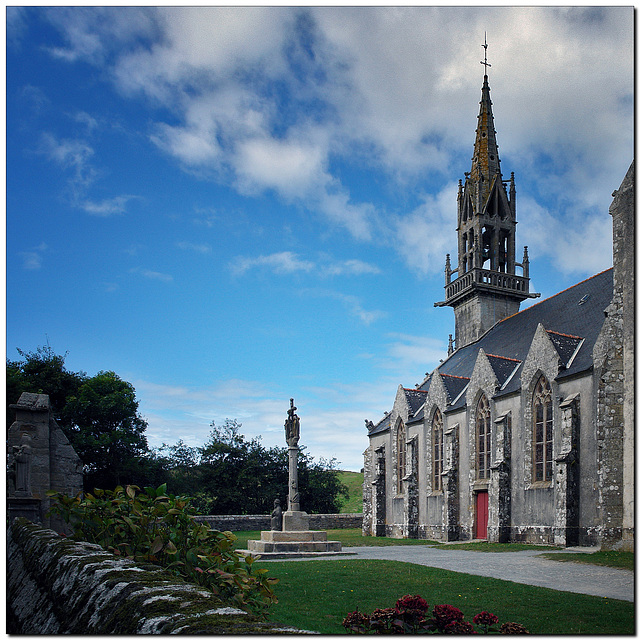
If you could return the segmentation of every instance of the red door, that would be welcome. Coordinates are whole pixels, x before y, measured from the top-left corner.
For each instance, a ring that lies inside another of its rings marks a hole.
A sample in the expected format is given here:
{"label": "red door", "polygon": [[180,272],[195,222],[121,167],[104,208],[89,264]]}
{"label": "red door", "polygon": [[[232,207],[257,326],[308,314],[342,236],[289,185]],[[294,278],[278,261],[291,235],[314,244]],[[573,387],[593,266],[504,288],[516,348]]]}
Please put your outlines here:
{"label": "red door", "polygon": [[488,511],[488,492],[486,491],[476,493],[476,538],[481,539],[487,539]]}

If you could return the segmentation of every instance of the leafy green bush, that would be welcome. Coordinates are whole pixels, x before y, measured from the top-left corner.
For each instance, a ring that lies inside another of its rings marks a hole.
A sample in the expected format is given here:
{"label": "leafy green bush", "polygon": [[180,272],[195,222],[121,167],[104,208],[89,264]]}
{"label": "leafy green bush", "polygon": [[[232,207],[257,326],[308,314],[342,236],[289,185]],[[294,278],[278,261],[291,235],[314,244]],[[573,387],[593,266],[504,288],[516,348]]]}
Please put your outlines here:
{"label": "leafy green bush", "polygon": [[254,558],[240,555],[234,549],[235,536],[229,532],[213,531],[208,524],[194,521],[195,510],[190,504],[190,498],[167,495],[165,484],[158,488],[146,487],[142,492],[138,486],[129,485],[124,489],[119,486],[113,491],[96,489],[93,494],[71,497],[55,492],[48,493],[52,498],[52,513],[60,515],[73,529],[73,538],[98,544],[116,555],[159,565],[191,582],[206,588],[225,602],[264,617],[271,603],[278,602],[272,589],[277,580],[266,576],[267,570],[253,568]]}

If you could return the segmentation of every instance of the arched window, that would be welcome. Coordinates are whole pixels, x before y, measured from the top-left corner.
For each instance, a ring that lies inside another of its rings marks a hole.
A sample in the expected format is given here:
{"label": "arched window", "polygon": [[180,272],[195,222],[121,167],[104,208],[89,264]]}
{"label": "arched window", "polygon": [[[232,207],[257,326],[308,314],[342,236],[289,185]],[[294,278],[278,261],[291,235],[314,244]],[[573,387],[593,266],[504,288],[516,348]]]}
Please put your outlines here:
{"label": "arched window", "polygon": [[406,453],[407,449],[406,442],[406,432],[404,423],[400,419],[398,423],[396,438],[397,440],[397,493],[402,493],[403,488],[403,484],[402,480],[406,473]]}
{"label": "arched window", "polygon": [[553,457],[553,428],[552,395],[550,385],[545,377],[541,376],[535,388],[533,399],[533,455],[534,471],[533,476],[535,482],[550,481],[552,477]]}
{"label": "arched window", "polygon": [[433,478],[432,483],[433,491],[440,491],[442,488],[442,481],[441,477],[443,465],[443,424],[442,415],[439,409],[437,409],[432,420],[432,460]]}
{"label": "arched window", "polygon": [[490,470],[491,434],[491,415],[489,403],[484,393],[478,402],[476,412],[476,479],[488,479]]}

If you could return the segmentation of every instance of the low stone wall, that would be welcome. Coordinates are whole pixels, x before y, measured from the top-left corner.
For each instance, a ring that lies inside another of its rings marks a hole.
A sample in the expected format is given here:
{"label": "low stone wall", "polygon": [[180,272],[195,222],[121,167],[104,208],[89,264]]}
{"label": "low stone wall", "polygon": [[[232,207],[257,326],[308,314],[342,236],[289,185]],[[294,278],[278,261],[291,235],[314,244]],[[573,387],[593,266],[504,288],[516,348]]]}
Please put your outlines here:
{"label": "low stone wall", "polygon": [[262,622],[243,611],[227,606],[206,590],[185,582],[156,566],[138,564],[126,559],[119,559],[97,545],[75,542],[21,518],[13,521],[7,534],[7,631],[11,634],[40,635],[67,634],[206,634],[210,635],[281,634],[300,634],[299,630]]}
{"label": "low stone wall", "polygon": [[[209,516],[198,516],[196,520],[208,523],[212,528],[221,531],[247,531],[270,530],[270,517],[266,515],[211,515]],[[355,528],[360,529],[362,525],[363,513],[357,514],[310,514],[310,529],[317,530]]]}

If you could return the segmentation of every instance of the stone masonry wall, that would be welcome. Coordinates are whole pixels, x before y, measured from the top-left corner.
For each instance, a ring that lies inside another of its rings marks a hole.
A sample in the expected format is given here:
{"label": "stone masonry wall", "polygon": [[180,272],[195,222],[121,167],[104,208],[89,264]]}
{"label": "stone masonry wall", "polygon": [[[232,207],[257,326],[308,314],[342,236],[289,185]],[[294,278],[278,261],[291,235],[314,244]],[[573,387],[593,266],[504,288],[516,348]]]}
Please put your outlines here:
{"label": "stone masonry wall", "polygon": [[7,632],[14,634],[37,635],[70,634],[210,634],[299,634],[299,630],[281,627],[261,621],[241,610],[227,606],[206,590],[184,582],[157,566],[136,564],[130,560],[117,558],[97,545],[76,542],[60,536],[54,532],[20,518],[13,521],[8,530],[7,541]]}
{"label": "stone masonry wall", "polygon": [[[208,516],[198,516],[196,520],[208,523],[211,528],[223,531],[247,531],[270,530],[270,516],[266,515],[210,515]],[[362,528],[363,514],[310,514],[310,529],[317,530],[356,528]]]}

